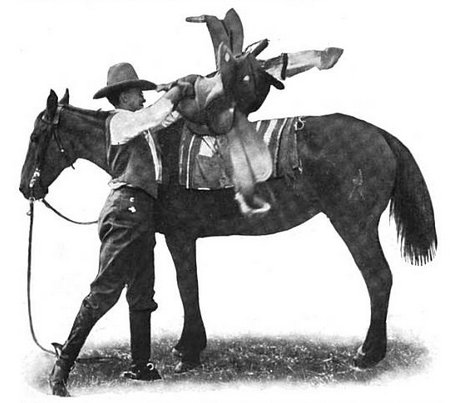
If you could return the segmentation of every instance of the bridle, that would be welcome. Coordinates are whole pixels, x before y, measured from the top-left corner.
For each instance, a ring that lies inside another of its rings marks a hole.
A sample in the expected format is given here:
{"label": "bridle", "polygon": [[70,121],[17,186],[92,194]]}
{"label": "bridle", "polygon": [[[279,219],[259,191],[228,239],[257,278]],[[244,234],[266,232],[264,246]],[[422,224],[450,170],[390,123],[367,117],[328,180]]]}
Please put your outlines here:
{"label": "bridle", "polygon": [[30,195],[29,200],[36,200],[34,196],[34,188],[41,175],[42,167],[47,149],[48,149],[51,138],[54,140],[59,150],[64,157],[67,163],[67,166],[70,166],[74,169],[73,161],[64,147],[58,131],[58,127],[60,120],[60,116],[63,106],[59,104],[52,120],[49,120],[45,112],[40,119],[46,124],[50,125],[49,134],[47,134],[41,145],[38,149],[35,158],[35,169],[29,183]]}
{"label": "bridle", "polygon": [[[54,141],[60,153],[64,156],[67,168],[69,165],[72,169],[76,169],[73,164],[76,159],[71,157],[70,154],[64,146],[58,130],[58,126],[60,122],[60,116],[64,106],[62,105],[58,105],[56,111],[52,120],[48,119],[45,112],[42,116],[40,120],[51,126],[49,132],[41,145],[38,149],[35,158],[35,169],[29,183],[30,194],[29,201],[31,203],[37,200],[34,195],[34,189],[41,176],[42,168],[46,152],[49,146],[51,139]],[[72,220],[60,212],[43,198],[41,200],[45,206],[64,219],[75,224],[85,225],[96,224],[96,220],[87,222]]]}
{"label": "bridle", "polygon": [[73,160],[70,158],[69,154],[63,146],[58,130],[58,126],[60,122],[60,116],[63,106],[59,105],[56,110],[56,112],[52,121],[50,121],[46,118],[45,113],[42,117],[42,120],[46,123],[51,124],[51,136],[56,143],[59,150],[63,155],[66,160],[67,164],[73,169],[75,169],[73,164]]}

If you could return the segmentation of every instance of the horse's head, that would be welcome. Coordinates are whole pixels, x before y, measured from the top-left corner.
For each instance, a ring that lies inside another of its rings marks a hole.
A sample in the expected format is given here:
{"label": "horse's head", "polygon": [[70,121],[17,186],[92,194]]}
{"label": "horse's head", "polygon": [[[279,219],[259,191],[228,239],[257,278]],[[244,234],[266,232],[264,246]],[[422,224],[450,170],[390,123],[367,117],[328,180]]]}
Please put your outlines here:
{"label": "horse's head", "polygon": [[85,158],[106,169],[106,159],[104,151],[104,123],[109,113],[105,112],[84,110],[69,105],[69,94],[68,89],[63,97],[59,102],[55,93],[52,89],[47,99],[46,108],[36,119],[30,139],[25,161],[22,168],[20,185],[19,189],[26,198],[42,199],[47,193],[49,187],[65,168],[69,167],[79,158]]}
{"label": "horse's head", "polygon": [[63,170],[74,162],[69,155],[69,150],[62,145],[57,129],[59,122],[62,105],[68,104],[69,96],[68,89],[59,104],[56,93],[51,90],[47,100],[46,109],[39,114],[35,121],[34,127],[30,139],[25,161],[21,173],[20,190],[26,198],[42,199],[47,193],[48,187]]}

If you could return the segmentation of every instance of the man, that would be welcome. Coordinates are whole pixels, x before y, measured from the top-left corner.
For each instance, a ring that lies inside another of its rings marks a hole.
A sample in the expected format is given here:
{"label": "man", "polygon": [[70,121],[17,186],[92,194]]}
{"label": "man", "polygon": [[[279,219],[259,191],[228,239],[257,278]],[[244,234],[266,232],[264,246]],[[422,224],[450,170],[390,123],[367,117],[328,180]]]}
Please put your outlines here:
{"label": "man", "polygon": [[107,120],[107,159],[112,179],[110,183],[112,190],[99,216],[99,235],[101,242],[99,272],[90,287],[90,292],[83,301],[67,340],[63,346],[58,346],[58,356],[49,380],[53,395],[69,396],[66,385],[69,374],[85,341],[96,322],[117,302],[124,287],[128,286],[126,296],[129,307],[132,364],[130,369],[124,373],[125,377],[138,380],[158,380],[161,376],[150,361],[150,314],[158,308],[154,297],[154,262],[155,230],[153,216],[158,184],[162,180],[161,160],[155,137],[157,131],[173,121],[173,111],[177,103],[184,97],[194,94],[191,79],[178,80],[155,104],[143,109],[144,102],[143,91],[156,89],[156,85],[149,81],[139,79],[131,64],[120,63],[111,67],[108,72],[107,85],[94,95],[96,99],[107,97],[116,109]]}

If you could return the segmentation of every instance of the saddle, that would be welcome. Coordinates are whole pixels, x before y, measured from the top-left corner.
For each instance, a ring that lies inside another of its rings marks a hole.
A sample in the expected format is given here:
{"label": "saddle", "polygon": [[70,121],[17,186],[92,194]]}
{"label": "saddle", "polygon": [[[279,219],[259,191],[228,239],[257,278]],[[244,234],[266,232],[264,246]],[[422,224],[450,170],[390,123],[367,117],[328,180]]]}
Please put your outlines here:
{"label": "saddle", "polygon": [[[284,85],[277,77],[277,67],[281,65],[279,78],[284,79],[314,66],[321,68],[330,68],[338,59],[341,54],[338,49],[332,49],[321,52],[307,52],[294,56],[282,55],[279,61],[269,64],[255,59],[268,44],[267,40],[260,41],[243,50],[244,37],[242,23],[234,9],[230,9],[222,19],[209,15],[186,18],[190,22],[205,23],[211,36],[216,63],[217,72],[206,77],[197,77],[194,87],[196,96],[192,99],[183,99],[176,108],[189,123],[186,127],[181,145],[180,166],[181,184],[190,189],[219,189],[233,186],[235,190],[235,199],[239,203],[241,211],[245,216],[269,211],[270,205],[255,194],[255,186],[271,177],[279,176],[281,171],[293,170],[298,164],[296,145],[295,135],[291,136],[281,134],[290,132],[292,119],[284,119],[275,130],[278,120],[270,121],[262,133],[262,123],[252,124],[247,118],[249,114],[259,109],[267,97],[272,86],[278,89],[284,89]],[[295,143],[291,150],[282,142],[290,141],[291,137]],[[285,154],[281,155],[281,150],[288,150]]]}
{"label": "saddle", "polygon": [[[198,171],[203,179],[211,171],[223,183],[222,187],[233,186],[242,212],[248,214],[268,211],[270,205],[258,197],[254,197],[255,185],[268,179],[272,173],[272,158],[267,146],[257,134],[252,124],[246,117],[261,106],[268,94],[272,85],[279,89],[285,88],[282,83],[263,69],[255,57],[266,45],[260,44],[243,53],[244,34],[242,24],[235,10],[231,9],[223,19],[208,15],[186,18],[190,22],[206,23],[213,45],[217,70],[215,74],[208,77],[198,77],[195,81],[195,98],[180,101],[177,109],[190,123],[187,127],[197,133],[205,131],[216,137],[215,141],[206,136],[206,143],[217,149],[211,156],[201,155],[199,161],[201,166]],[[197,188],[220,188],[212,184],[208,185],[197,185]],[[211,169],[205,170],[203,160]]]}
{"label": "saddle", "polygon": [[[232,167],[228,153],[228,140],[226,135],[210,135],[204,127],[187,122],[184,126],[181,138],[179,157],[179,183],[188,189],[201,190],[218,190],[234,187],[232,172]],[[299,117],[285,118],[259,121],[250,123],[258,138],[267,148],[272,161],[272,173],[270,178],[279,178],[292,175],[299,166],[296,132],[296,123]]]}

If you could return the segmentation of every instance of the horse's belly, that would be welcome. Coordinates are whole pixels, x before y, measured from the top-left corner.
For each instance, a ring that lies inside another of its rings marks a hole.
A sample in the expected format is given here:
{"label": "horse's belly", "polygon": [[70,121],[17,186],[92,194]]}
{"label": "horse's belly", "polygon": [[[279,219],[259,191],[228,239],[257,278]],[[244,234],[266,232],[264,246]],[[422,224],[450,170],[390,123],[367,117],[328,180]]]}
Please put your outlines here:
{"label": "horse's belly", "polygon": [[161,219],[164,233],[179,231],[183,231],[197,238],[202,237],[233,235],[262,235],[271,234],[287,230],[301,224],[320,212],[319,204],[311,189],[306,183],[303,176],[299,175],[298,177],[289,181],[282,179],[270,180],[260,185],[257,192],[272,205],[271,210],[262,217],[250,218],[242,215],[234,198],[234,190],[208,191],[191,191],[180,188],[166,194],[162,201],[164,210]]}

